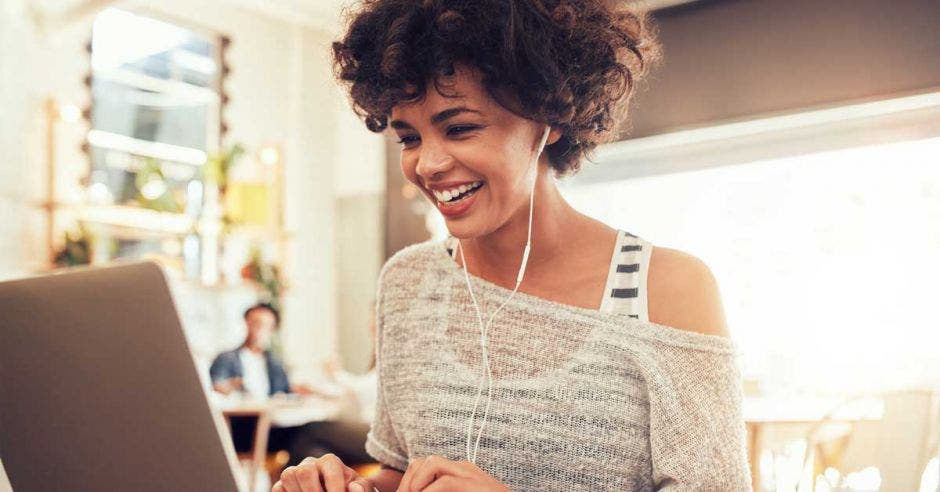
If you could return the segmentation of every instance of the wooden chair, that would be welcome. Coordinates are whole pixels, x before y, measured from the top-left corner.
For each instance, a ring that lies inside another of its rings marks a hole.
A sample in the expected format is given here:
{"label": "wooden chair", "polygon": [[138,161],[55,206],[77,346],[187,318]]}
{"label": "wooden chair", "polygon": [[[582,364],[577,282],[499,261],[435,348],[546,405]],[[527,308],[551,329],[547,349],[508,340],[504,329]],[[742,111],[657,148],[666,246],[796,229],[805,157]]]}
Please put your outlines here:
{"label": "wooden chair", "polygon": [[833,418],[840,408],[851,403],[856,399],[848,400],[833,410],[807,434],[807,444],[803,468],[811,473],[803,476],[798,490],[814,490],[819,476],[828,481],[824,472],[829,468],[839,471],[837,483],[829,483],[831,490],[839,490],[848,474],[869,467],[877,468],[881,476],[881,492],[905,492],[918,490],[922,473],[930,459],[932,437],[937,431],[939,408],[937,395],[929,391],[910,390],[885,393],[880,395],[885,404],[883,420],[872,422],[859,422],[848,425]]}

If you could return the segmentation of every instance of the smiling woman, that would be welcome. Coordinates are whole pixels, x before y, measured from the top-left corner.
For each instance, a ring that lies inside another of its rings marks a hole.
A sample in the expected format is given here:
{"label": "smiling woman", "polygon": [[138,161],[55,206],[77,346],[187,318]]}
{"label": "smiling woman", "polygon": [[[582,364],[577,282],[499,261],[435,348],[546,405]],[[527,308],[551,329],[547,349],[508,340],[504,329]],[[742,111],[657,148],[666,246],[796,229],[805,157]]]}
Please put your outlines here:
{"label": "smiling woman", "polygon": [[490,1],[461,2],[431,1],[418,5],[408,0],[367,1],[355,15],[343,41],[333,45],[337,77],[349,86],[355,109],[372,131],[385,130],[393,107],[404,102],[413,102],[426,97],[430,85],[443,96],[459,94],[449,89],[446,77],[453,74],[455,62],[464,62],[478,70],[479,81],[489,97],[511,111],[532,120],[550,122],[559,132],[558,141],[548,149],[551,164],[560,175],[577,171],[585,154],[611,137],[611,133],[625,114],[636,83],[661,56],[649,22],[643,15],[610,5],[605,1]]}
{"label": "smiling woman", "polygon": [[376,476],[361,478],[332,455],[309,460],[285,471],[275,491],[377,489],[381,491],[690,490],[748,490],[749,486],[735,344],[728,338],[718,291],[708,267],[692,255],[662,247],[577,212],[560,195],[555,178],[578,171],[584,158],[619,125],[635,84],[659,55],[648,19],[616,3],[599,0],[493,0],[461,1],[367,0],[354,12],[343,40],[333,44],[336,77],[348,87],[355,109],[370,130],[395,132],[401,147],[401,171],[443,215],[451,238],[406,247],[387,262],[379,280],[376,310],[379,402],[366,450],[385,467]]}
{"label": "smiling woman", "polygon": [[[420,188],[447,219],[451,233],[459,237],[478,236],[491,233],[515,211],[526,208],[529,192],[536,177],[530,163],[542,126],[509,111],[493,99],[483,90],[481,73],[470,66],[457,63],[453,74],[440,79],[452,92],[446,96],[432,90],[418,102],[400,104],[391,110],[391,125],[403,145],[401,163],[405,177]],[[549,132],[548,145],[555,144],[561,135],[558,131]],[[551,187],[551,180],[542,179],[542,183]]]}

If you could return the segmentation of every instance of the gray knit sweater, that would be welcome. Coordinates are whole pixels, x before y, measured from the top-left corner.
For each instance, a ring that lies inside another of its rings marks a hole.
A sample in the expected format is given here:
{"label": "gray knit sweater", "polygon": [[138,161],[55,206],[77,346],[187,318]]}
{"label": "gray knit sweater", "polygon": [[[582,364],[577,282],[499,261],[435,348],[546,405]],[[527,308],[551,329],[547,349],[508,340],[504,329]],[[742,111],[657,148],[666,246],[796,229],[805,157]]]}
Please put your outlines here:
{"label": "gray knit sweater", "polygon": [[[493,401],[480,445],[477,465],[514,491],[750,490],[736,346],[730,339],[685,331],[620,315],[565,305],[519,292],[494,320],[490,330],[490,359],[494,380]],[[380,384],[376,416],[366,444],[367,451],[380,462],[404,470],[412,458],[435,455],[464,461],[467,426],[481,374],[479,327],[461,268],[448,255],[443,242],[431,241],[404,248],[386,263],[380,276],[376,309],[378,337],[377,356]],[[485,317],[500,305],[512,291],[471,275],[471,282]]]}

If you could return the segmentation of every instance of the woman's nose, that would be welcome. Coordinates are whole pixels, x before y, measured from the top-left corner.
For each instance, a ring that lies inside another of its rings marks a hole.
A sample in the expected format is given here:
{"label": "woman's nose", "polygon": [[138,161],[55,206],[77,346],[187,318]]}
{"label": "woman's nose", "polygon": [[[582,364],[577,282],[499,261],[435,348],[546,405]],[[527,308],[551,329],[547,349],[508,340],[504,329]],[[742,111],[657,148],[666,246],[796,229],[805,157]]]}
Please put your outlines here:
{"label": "woman's nose", "polygon": [[446,171],[453,167],[454,160],[451,155],[442,148],[438,146],[426,146],[422,148],[416,168],[416,173],[426,179],[431,178],[435,175]]}

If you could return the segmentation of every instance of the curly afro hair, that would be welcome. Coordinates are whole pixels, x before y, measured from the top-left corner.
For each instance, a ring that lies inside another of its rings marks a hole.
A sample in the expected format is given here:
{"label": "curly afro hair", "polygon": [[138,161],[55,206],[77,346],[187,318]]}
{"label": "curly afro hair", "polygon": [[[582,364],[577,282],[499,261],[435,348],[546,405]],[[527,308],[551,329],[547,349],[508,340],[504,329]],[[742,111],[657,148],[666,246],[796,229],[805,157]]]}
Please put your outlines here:
{"label": "curly afro hair", "polygon": [[335,77],[348,87],[354,109],[372,132],[384,131],[393,106],[422,99],[430,82],[445,97],[439,78],[453,74],[456,62],[470,65],[482,72],[482,83],[488,94],[503,106],[522,117],[551,125],[562,133],[561,138],[546,149],[552,166],[558,176],[578,172],[582,159],[599,144],[610,140],[626,115],[628,103],[637,82],[661,56],[651,22],[646,15],[603,0],[364,0],[357,9],[348,13],[351,18],[344,38],[332,44]]}

